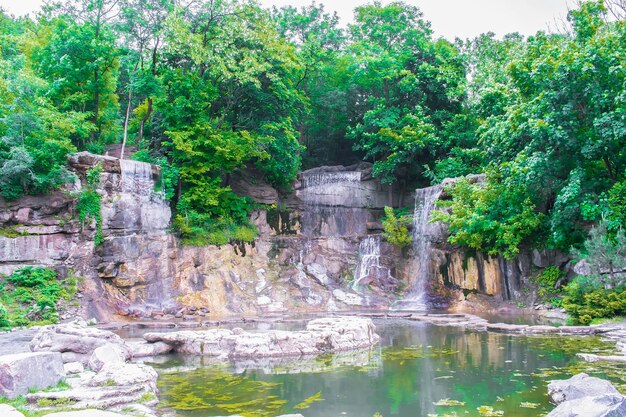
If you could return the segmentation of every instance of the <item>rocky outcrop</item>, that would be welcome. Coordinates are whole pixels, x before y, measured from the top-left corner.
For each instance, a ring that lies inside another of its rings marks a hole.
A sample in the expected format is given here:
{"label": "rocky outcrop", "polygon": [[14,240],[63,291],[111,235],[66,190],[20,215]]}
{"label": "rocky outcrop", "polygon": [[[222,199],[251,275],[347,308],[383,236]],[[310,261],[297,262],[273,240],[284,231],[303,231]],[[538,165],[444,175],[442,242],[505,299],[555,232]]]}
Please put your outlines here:
{"label": "rocky outcrop", "polygon": [[150,343],[164,343],[171,346],[175,352],[213,357],[224,358],[295,357],[345,351],[373,346],[379,339],[371,319],[349,317],[318,319],[309,322],[304,331],[270,331],[257,333],[247,332],[237,328],[232,330],[220,329],[201,331],[186,331],[167,333],[148,333],[143,337]]}
{"label": "rocky outcrop", "polygon": [[56,385],[65,377],[65,373],[60,353],[44,352],[36,353],[22,353],[10,355],[0,356],[0,396],[10,398],[15,398],[26,393],[31,389],[41,389]]}
{"label": "rocky outcrop", "polygon": [[[65,381],[72,387],[67,390],[33,393],[26,396],[27,401],[35,407],[42,407],[42,405],[63,403],[65,408],[76,409],[94,408],[101,409],[123,408],[139,403],[156,404],[157,382],[157,373],[149,366],[127,362],[132,357],[132,351],[120,337],[111,332],[88,326],[85,322],[78,321],[73,323],[43,327],[35,336],[31,343],[31,349],[41,351],[32,355],[56,355],[62,371],[64,360],[66,363],[67,375]],[[39,372],[33,372],[32,375],[39,376]]]}
{"label": "rocky outcrop", "polygon": [[[208,316],[215,318],[232,315],[250,315],[298,311],[354,309],[364,307],[387,307],[401,286],[396,267],[399,251],[383,242],[380,246],[380,260],[375,269],[366,270],[364,290],[355,291],[350,284],[358,264],[360,243],[371,233],[380,231],[379,217],[391,194],[394,205],[400,204],[401,194],[371,178],[371,167],[366,164],[350,167],[326,167],[302,173],[291,195],[284,197],[261,181],[249,182],[244,175],[232,177],[232,188],[263,203],[278,206],[254,213],[251,219],[260,231],[254,244],[197,247],[184,247],[169,231],[171,212],[158,190],[160,169],[148,164],[81,152],[72,156],[68,164],[79,179],[66,189],[49,196],[30,197],[14,202],[0,201],[0,226],[6,233],[0,233],[0,273],[9,273],[24,265],[54,266],[62,277],[70,270],[84,278],[81,303],[84,315],[110,321],[114,312],[126,316],[194,320]],[[101,213],[104,242],[96,248],[93,243],[95,223],[81,224],[77,219],[75,200],[83,188],[87,171],[97,164],[103,168],[98,192],[102,195]]]}
{"label": "rocky outcrop", "polygon": [[88,364],[94,353],[99,348],[105,346],[116,346],[123,351],[128,351],[123,340],[117,335],[108,331],[89,326],[83,321],[76,321],[71,323],[56,325],[42,327],[36,334],[30,343],[30,347],[33,352],[58,352],[62,354],[62,358],[64,363],[77,362],[81,362],[84,366]]}
{"label": "rocky outcrop", "polygon": [[617,391],[610,382],[581,373],[567,380],[563,380],[551,381],[548,386],[548,394],[552,402],[560,405],[549,414],[548,417],[604,417],[621,416],[626,415],[626,398]]}

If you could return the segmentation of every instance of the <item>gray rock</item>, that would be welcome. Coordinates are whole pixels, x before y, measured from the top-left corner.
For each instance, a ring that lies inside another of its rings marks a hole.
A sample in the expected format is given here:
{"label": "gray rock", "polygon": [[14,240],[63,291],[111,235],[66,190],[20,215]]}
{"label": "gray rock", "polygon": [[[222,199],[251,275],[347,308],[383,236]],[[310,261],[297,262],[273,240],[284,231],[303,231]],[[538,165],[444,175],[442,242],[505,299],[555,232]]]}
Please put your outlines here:
{"label": "gray rock", "polygon": [[62,359],[60,353],[44,352],[37,353],[21,353],[19,354],[0,356],[0,395],[9,398],[13,398],[27,393],[30,388],[41,389],[58,384],[65,376]]}
{"label": "gray rock", "polygon": [[591,397],[608,394],[615,394],[619,395],[619,393],[611,383],[605,380],[595,377],[591,377],[584,373],[580,373],[567,380],[557,380],[551,381],[548,385],[548,395],[551,401],[556,404],[560,404],[564,402],[579,399],[586,397]]}
{"label": "gray rock", "polygon": [[124,341],[117,335],[112,332],[88,326],[86,322],[82,321],[76,321],[71,323],[42,327],[32,340],[30,344],[31,350],[37,352],[41,351],[58,352],[63,353],[63,360],[66,362],[74,362],[79,361],[86,365],[96,349],[104,345],[111,344],[124,346]]}
{"label": "gray rock", "polygon": [[563,402],[555,409],[549,413],[547,417],[617,417],[626,416],[626,397],[618,394],[606,394],[602,395],[585,397]]}
{"label": "gray rock", "polygon": [[143,341],[132,341],[126,343],[130,351],[133,358],[141,358],[160,355],[168,353],[172,351],[172,346],[162,342],[150,343]]}
{"label": "gray rock", "polygon": [[5,417],[24,417],[24,415],[13,407],[9,405],[5,404],[0,404],[0,416]]}
{"label": "gray rock", "polygon": [[53,417],[124,417],[123,415],[111,412],[98,410],[82,410],[80,411],[64,412],[49,414],[46,416]]}
{"label": "gray rock", "polygon": [[576,274],[584,276],[590,275],[591,273],[591,268],[588,262],[583,260],[581,261],[580,261],[574,265],[573,270]]}
{"label": "gray rock", "polygon": [[112,363],[105,365],[87,384],[94,387],[110,385],[119,386],[147,386],[152,392],[157,392],[156,383],[158,376],[155,370],[151,367],[146,365],[140,364]]}
{"label": "gray rock", "polygon": [[148,333],[143,336],[147,341],[152,343],[161,342],[168,344],[177,352],[191,354],[225,358],[276,357],[299,357],[305,355],[317,355],[325,353],[360,349],[372,346],[378,342],[380,338],[375,332],[375,327],[370,318],[352,317],[339,317],[311,320],[304,331],[288,331],[246,332],[218,329],[203,331],[185,331],[166,333]]}
{"label": "gray rock", "polygon": [[111,364],[124,363],[129,358],[130,354],[128,350],[123,348],[120,345],[108,343],[95,349],[89,360],[89,368],[98,373],[105,365]]}
{"label": "gray rock", "polygon": [[65,362],[64,367],[66,374],[78,374],[84,372],[85,368],[81,362],[69,362],[71,363],[66,363]]}

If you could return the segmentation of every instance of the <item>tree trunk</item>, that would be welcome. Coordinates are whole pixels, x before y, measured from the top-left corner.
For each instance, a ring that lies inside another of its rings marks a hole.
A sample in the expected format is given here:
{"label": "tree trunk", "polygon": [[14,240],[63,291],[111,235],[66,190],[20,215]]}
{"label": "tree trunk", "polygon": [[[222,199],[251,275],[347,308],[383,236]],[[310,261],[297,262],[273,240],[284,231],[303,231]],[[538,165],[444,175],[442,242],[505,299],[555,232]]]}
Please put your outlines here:
{"label": "tree trunk", "polygon": [[124,153],[127,141],[128,130],[128,126],[129,122],[131,106],[132,98],[132,87],[129,88],[129,89],[127,109],[126,110],[126,115],[124,125],[124,129],[122,146],[120,154],[120,160],[124,159]]}

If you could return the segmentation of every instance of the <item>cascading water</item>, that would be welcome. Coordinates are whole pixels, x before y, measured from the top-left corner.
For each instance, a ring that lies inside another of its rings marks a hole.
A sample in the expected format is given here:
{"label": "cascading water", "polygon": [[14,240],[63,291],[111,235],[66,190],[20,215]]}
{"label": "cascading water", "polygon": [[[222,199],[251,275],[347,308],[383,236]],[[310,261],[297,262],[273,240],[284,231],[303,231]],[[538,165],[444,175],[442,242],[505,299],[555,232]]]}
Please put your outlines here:
{"label": "cascading water", "polygon": [[362,240],[359,245],[358,258],[358,262],[354,277],[354,281],[352,285],[353,290],[358,293],[363,293],[369,282],[366,282],[370,276],[373,268],[380,268],[381,240],[381,235],[369,235]]}
{"label": "cascading water", "polygon": [[302,233],[309,238],[346,236],[353,235],[365,235],[368,218],[367,209],[363,208],[362,200],[361,171],[324,171],[320,169],[303,172],[301,179],[301,185],[298,195],[301,199],[305,207],[302,216]]}
{"label": "cascading water", "polygon": [[153,178],[152,164],[131,160],[126,160],[120,160],[121,174],[121,186],[122,192],[143,196],[151,196],[154,191],[155,184]]}
{"label": "cascading water", "polygon": [[438,199],[443,191],[443,187],[439,185],[416,190],[416,199],[413,218],[412,247],[414,265],[414,281],[412,287],[404,299],[399,301],[394,305],[394,309],[413,310],[426,310],[428,306],[426,292],[426,285],[432,274],[431,268],[432,246],[433,239],[439,235],[441,226],[439,223],[430,223],[430,216]]}

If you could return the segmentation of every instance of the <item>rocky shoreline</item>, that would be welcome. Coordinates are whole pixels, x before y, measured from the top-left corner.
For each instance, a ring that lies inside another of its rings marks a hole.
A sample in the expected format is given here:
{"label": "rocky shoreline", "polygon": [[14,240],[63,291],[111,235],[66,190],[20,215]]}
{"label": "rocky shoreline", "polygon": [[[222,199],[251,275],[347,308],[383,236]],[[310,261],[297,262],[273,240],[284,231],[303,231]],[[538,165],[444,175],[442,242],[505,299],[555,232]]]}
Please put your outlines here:
{"label": "rocky shoreline", "polygon": [[[232,327],[247,322],[289,323],[297,320],[284,317],[278,317],[202,322],[149,322],[129,324],[112,324],[99,327],[80,320],[64,324],[41,327],[35,334],[29,346],[31,351],[0,356],[0,396],[12,398],[23,394],[31,409],[51,412],[50,417],[115,417],[129,412],[146,417],[154,417],[164,415],[156,411],[158,389],[156,385],[158,375],[153,368],[142,363],[142,359],[174,352],[220,361],[233,359],[266,360],[269,366],[277,361],[296,360],[306,362],[306,358],[328,353],[347,352],[358,356],[358,351],[372,347],[379,341],[372,319],[408,320],[439,326],[461,327],[469,330],[495,332],[517,335],[598,335],[616,342],[621,355],[605,356],[582,352],[577,356],[586,361],[605,361],[626,362],[626,327],[618,324],[591,326],[554,326],[493,323],[472,314],[436,314],[401,312],[370,312],[352,316],[341,315],[310,320],[303,331],[275,330],[249,332],[240,328],[203,330],[193,328],[228,324]],[[169,328],[176,331],[164,332],[149,331],[142,336],[142,340],[125,340],[112,331],[132,326],[148,329]],[[597,408],[621,406],[621,398],[588,400]],[[587,415],[583,414],[562,414],[560,410],[573,408],[571,403],[566,406],[560,406],[548,416],[553,417]],[[21,413],[0,405],[0,416],[21,417]],[[32,388],[41,389],[55,385],[62,380],[64,385],[61,389],[32,392]],[[19,334],[16,340],[22,342],[34,332],[28,331]],[[36,381],[23,375],[37,375]],[[56,410],[71,413],[57,415]],[[71,414],[72,410],[82,410],[77,414]],[[83,410],[93,410],[88,414]]]}

